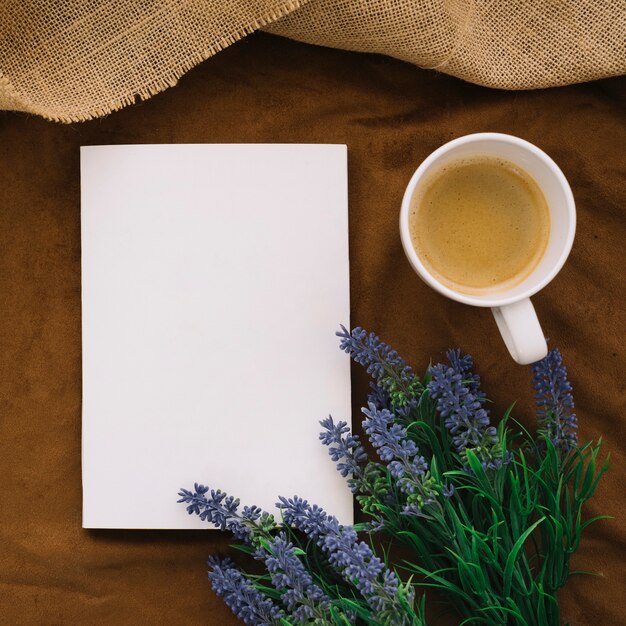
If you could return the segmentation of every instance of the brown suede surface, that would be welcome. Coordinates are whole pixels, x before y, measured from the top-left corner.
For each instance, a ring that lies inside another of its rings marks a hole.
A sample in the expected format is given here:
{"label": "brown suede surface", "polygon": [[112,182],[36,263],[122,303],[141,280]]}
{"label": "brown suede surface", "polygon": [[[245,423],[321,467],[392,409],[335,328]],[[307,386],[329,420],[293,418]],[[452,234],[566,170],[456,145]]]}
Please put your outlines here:
{"label": "brown suede surface", "polygon": [[[474,86],[388,59],[308,46],[258,34],[233,46],[189,73],[178,86],[146,102],[93,122],[63,126],[20,114],[0,112],[0,624],[236,624],[236,620],[209,588],[205,568],[206,555],[227,546],[229,540],[216,532],[88,531],[81,529],[81,350],[79,145],[116,143],[261,142],[347,143],[349,152],[350,237],[352,324],[375,330],[422,372],[431,357],[440,361],[446,348],[459,346],[473,354],[496,416],[516,399],[515,415],[530,426],[534,423],[529,369],[510,360],[488,310],[467,307],[443,298],[420,281],[405,261],[398,235],[398,211],[406,183],[423,158],[441,144],[457,136],[482,130],[512,133],[535,143],[555,159],[570,181],[578,207],[578,232],[571,257],[562,272],[534,301],[546,335],[562,350],[574,387],[582,441],[603,436],[613,464],[586,514],[615,516],[591,527],[573,561],[573,569],[597,571],[598,577],[573,577],[561,595],[564,619],[571,624],[624,624],[623,568],[626,538],[624,454],[625,370],[624,255],[626,229],[625,82],[619,79],[535,92],[500,92]],[[366,393],[366,378],[358,368],[353,370],[354,419]],[[151,484],[137,484],[137,494],[150,507]],[[190,481],[211,482],[211,476],[189,476]]]}

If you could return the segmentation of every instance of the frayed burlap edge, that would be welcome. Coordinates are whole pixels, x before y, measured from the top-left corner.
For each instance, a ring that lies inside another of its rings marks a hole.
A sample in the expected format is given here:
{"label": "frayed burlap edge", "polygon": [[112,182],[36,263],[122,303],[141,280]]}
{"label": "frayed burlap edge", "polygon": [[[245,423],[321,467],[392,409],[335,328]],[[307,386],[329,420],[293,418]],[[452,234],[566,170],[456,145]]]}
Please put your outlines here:
{"label": "frayed burlap edge", "polygon": [[11,110],[16,110],[21,105],[23,106],[25,99],[21,99],[12,86],[9,80],[0,72],[0,110],[6,109]]}
{"label": "frayed burlap edge", "polygon": [[233,33],[197,52],[191,54],[189,58],[171,73],[152,81],[138,91],[119,95],[104,104],[91,108],[69,112],[52,112],[44,107],[36,105],[25,94],[16,92],[9,79],[0,72],[0,109],[9,109],[39,115],[50,121],[65,123],[85,122],[115,112],[140,100],[146,100],[177,84],[178,80],[185,74],[199,64],[250,34],[276,21],[307,4],[310,0],[289,0],[279,7],[243,26]]}

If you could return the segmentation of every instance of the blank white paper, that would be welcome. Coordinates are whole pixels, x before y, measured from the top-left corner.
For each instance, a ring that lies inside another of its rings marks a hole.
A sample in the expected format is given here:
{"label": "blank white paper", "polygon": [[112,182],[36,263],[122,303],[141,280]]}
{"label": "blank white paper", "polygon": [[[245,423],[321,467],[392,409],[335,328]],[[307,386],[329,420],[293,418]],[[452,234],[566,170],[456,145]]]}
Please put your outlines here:
{"label": "blank white paper", "polygon": [[352,497],[319,439],[319,420],[329,415],[350,422],[350,359],[339,350],[335,333],[340,323],[349,324],[348,216],[346,147],[341,145],[151,145],[81,147],[82,243],[83,405],[82,430],[83,526],[87,528],[208,528],[176,502],[178,489],[200,482],[273,512],[278,495],[298,495],[318,504],[347,524],[352,522]]}

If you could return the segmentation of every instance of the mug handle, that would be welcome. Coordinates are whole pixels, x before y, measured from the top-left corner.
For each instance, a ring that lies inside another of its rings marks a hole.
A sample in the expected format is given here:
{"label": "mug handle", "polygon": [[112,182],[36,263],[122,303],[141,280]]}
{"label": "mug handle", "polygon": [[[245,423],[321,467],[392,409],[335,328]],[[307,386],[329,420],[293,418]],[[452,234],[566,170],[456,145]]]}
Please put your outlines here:
{"label": "mug handle", "polygon": [[535,311],[530,299],[526,298],[517,302],[500,307],[492,307],[492,312],[503,339],[512,357],[518,364],[527,365],[543,359],[548,353],[547,344]]}

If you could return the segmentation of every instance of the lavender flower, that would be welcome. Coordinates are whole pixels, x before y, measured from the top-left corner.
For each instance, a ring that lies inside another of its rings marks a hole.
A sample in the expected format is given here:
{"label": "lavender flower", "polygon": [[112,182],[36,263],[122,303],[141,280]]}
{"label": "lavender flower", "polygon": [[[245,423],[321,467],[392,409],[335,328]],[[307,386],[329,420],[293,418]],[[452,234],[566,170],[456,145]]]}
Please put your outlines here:
{"label": "lavender flower", "polygon": [[394,414],[386,408],[378,409],[375,404],[370,403],[367,408],[361,409],[367,418],[362,422],[372,444],[376,448],[381,460],[388,463],[388,468],[391,475],[396,478],[399,489],[407,495],[407,504],[403,512],[410,514],[419,514],[423,507],[433,503],[437,493],[434,482],[428,471],[429,467],[424,457],[419,455],[419,450],[415,442],[407,438],[407,429],[396,422]]}
{"label": "lavender flower", "polygon": [[[205,485],[194,484],[194,492],[183,489],[178,494],[182,497],[179,501],[187,504],[187,511],[191,514],[197,514],[203,520],[211,523],[222,530],[229,530],[237,538],[257,547],[254,557],[264,561],[276,589],[284,592],[281,599],[290,613],[288,617],[295,624],[306,623],[309,618],[318,618],[323,621],[330,606],[330,600],[312,578],[296,555],[294,546],[286,540],[284,533],[274,536],[270,533],[277,527],[273,516],[264,512],[258,507],[245,507],[239,512],[239,500],[220,491],[210,490]],[[227,578],[234,586],[236,577],[243,584],[248,582],[230,561],[217,566],[210,576],[211,580],[224,585]],[[248,610],[244,605],[240,614],[234,609],[238,595],[223,598],[241,620]],[[254,624],[262,622],[249,621]]]}
{"label": "lavender flower", "polygon": [[479,377],[471,372],[473,361],[470,355],[461,356],[459,350],[449,350],[447,355],[451,365],[438,364],[430,368],[431,380],[427,387],[432,398],[436,401],[438,410],[444,419],[444,424],[451,434],[453,442],[458,453],[462,455],[470,448],[479,458],[485,469],[495,469],[503,463],[499,453],[496,427],[490,426],[489,413],[481,406],[486,399],[479,386]]}
{"label": "lavender flower", "polygon": [[398,403],[394,403],[391,398],[389,393],[384,389],[372,382],[370,385],[370,391],[367,398],[367,404],[373,403],[377,409],[387,409],[394,413],[397,419],[402,422],[410,423],[413,419],[411,416],[412,412],[417,406],[419,402],[419,396],[415,395],[407,398],[405,402]]}
{"label": "lavender flower", "polygon": [[272,584],[279,590],[287,590],[280,598],[290,613],[288,621],[298,624],[307,624],[310,619],[329,620],[330,599],[315,582],[296,554],[293,544],[288,541],[284,533],[280,533],[269,542],[266,547],[260,547],[255,554],[256,558],[264,561],[268,571],[271,575]]}
{"label": "lavender flower", "polygon": [[370,382],[370,391],[367,397],[367,404],[373,403],[377,409],[387,409],[392,410],[393,408],[389,394],[382,388],[377,385],[374,382]]}
{"label": "lavender flower", "polygon": [[480,388],[480,376],[472,372],[473,364],[473,359],[471,355],[467,354],[461,356],[461,352],[459,348],[447,350],[446,355],[453,369],[462,376],[464,384],[468,387],[469,391],[482,401],[486,400],[484,394]]}
{"label": "lavender flower", "polygon": [[350,433],[350,429],[345,421],[339,421],[336,425],[331,416],[319,422],[325,430],[318,436],[324,445],[329,446],[329,454],[332,460],[337,463],[336,467],[343,477],[349,477],[348,483],[353,493],[358,493],[362,469],[361,464],[367,461],[367,455],[357,436]]}
{"label": "lavender flower", "polygon": [[[368,544],[359,540],[356,532],[352,527],[340,525],[336,518],[327,514],[324,510],[316,505],[310,505],[307,501],[297,497],[290,499],[281,497],[277,505],[281,509],[284,521],[289,525],[303,532],[319,546],[327,554],[330,564],[349,582],[353,583],[369,604],[378,614],[377,619],[383,623],[400,626],[409,623],[398,601],[400,583],[395,573],[387,569],[381,559],[376,557]],[[410,603],[414,599],[410,594]]]}
{"label": "lavender flower", "polygon": [[403,406],[420,395],[422,389],[422,385],[406,362],[388,345],[380,340],[378,336],[373,333],[369,333],[360,327],[354,328],[351,333],[342,325],[340,330],[335,334],[341,339],[340,348],[349,355],[356,362],[366,367],[366,371],[375,379],[377,385],[386,391],[395,406]]}
{"label": "lavender flower", "polygon": [[533,385],[536,392],[535,397],[538,409],[537,414],[541,431],[551,440],[555,447],[567,452],[576,447],[577,443],[577,418],[573,411],[574,405],[571,385],[567,378],[567,371],[563,365],[560,351],[555,348],[542,360],[534,364],[532,368],[534,374]]}
{"label": "lavender flower", "polygon": [[215,593],[220,596],[237,617],[249,626],[277,626],[281,624],[281,620],[284,616],[284,612],[268,598],[250,583],[230,559],[221,560],[216,557],[210,557],[208,563],[211,569],[208,576]]}
{"label": "lavender flower", "polygon": [[373,378],[378,379],[390,371],[395,371],[400,379],[407,381],[414,377],[413,371],[394,349],[380,340],[378,336],[373,333],[369,333],[360,327],[354,328],[351,333],[341,324],[341,330],[335,334],[341,338],[340,348],[352,357],[354,361],[366,367],[367,371]]}
{"label": "lavender flower", "polygon": [[367,455],[357,436],[352,434],[346,422],[342,421],[335,424],[331,416],[319,422],[326,429],[320,433],[319,438],[323,444],[329,446],[329,454],[342,476],[349,477],[347,481],[352,493],[358,494],[357,499],[363,511],[374,519],[369,526],[370,532],[376,532],[382,529],[384,522],[378,509],[381,502],[388,504],[391,496],[382,466],[368,461]]}
{"label": "lavender flower", "polygon": [[450,483],[446,483],[443,487],[443,491],[442,492],[445,498],[451,498],[454,494],[455,493],[455,489],[454,484]]}
{"label": "lavender flower", "polygon": [[240,501],[220,490],[209,490],[209,487],[195,483],[193,492],[182,488],[178,494],[180,498],[178,502],[187,504],[186,508],[189,514],[197,514],[204,521],[208,521],[217,528],[230,531],[236,539],[251,543],[263,530],[275,527],[275,521],[272,515],[264,512],[257,506],[244,506],[241,512],[238,511]]}

